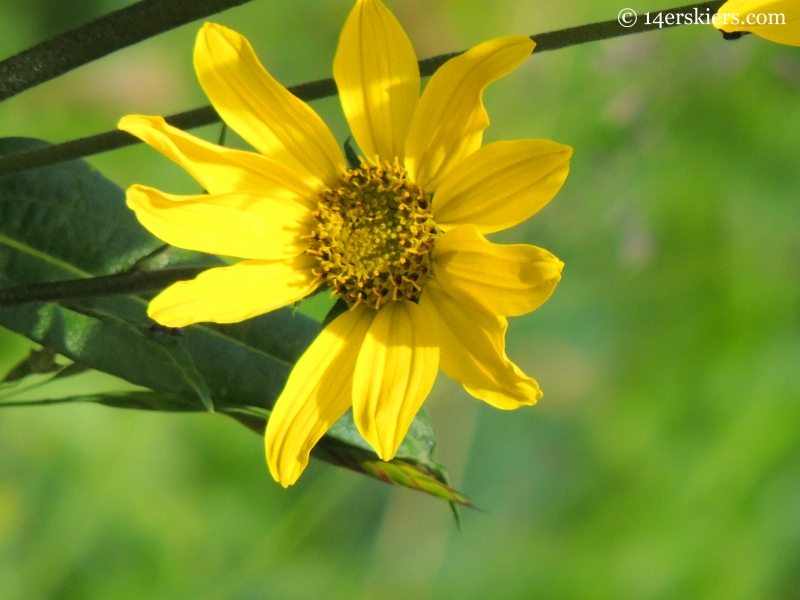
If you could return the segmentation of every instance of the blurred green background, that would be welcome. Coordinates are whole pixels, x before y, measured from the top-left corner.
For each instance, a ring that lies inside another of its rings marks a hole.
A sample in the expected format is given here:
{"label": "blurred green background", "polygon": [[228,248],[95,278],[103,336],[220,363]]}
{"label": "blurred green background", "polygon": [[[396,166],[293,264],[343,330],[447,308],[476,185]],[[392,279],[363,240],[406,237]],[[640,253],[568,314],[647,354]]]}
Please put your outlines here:
{"label": "blurred green background", "polygon": [[[562,281],[550,301],[533,314],[510,320],[509,355],[541,384],[546,396],[537,406],[506,413],[482,405],[441,374],[427,405],[440,435],[439,457],[482,512],[465,511],[459,533],[445,503],[315,462],[289,491],[272,482],[259,438],[225,417],[147,414],[88,405],[0,410],[0,596],[3,600],[139,598],[199,599],[434,598],[795,599],[800,595],[800,50],[750,37],[727,43],[711,27],[689,26],[541,54],[489,89],[485,100],[492,122],[485,139],[549,138],[575,147],[571,175],[557,198],[529,222],[495,237],[496,241],[532,243],[549,249],[567,263]],[[0,133],[61,141],[109,129],[126,113],[168,114],[206,103],[190,66],[196,24],[191,24],[103,59],[0,104]],[[422,57],[459,50],[500,34],[529,34],[616,17],[623,4],[602,0],[396,0],[389,2]],[[276,2],[257,0],[213,19],[246,34],[271,72],[287,85],[327,76],[350,0]],[[107,0],[4,0],[0,5],[0,58],[129,2]],[[148,148],[135,147],[90,158],[90,162],[121,186],[139,182],[182,194],[199,190],[179,168]],[[0,375],[27,353],[27,341],[0,330]],[[336,98],[313,103],[342,142],[348,133]],[[117,384],[108,378],[88,375],[62,394]],[[625,5],[642,12],[671,6],[630,0]],[[211,140],[219,134],[216,125],[198,131]]]}

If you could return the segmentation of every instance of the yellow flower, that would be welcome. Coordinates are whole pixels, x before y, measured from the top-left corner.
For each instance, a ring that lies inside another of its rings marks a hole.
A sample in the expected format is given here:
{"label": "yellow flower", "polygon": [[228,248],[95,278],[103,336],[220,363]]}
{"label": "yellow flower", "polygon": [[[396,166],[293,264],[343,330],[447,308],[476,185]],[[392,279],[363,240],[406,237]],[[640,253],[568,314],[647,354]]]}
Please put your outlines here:
{"label": "yellow flower", "polygon": [[712,21],[715,27],[729,33],[738,32],[749,32],[771,41],[787,45],[800,46],[800,2],[796,0],[729,0],[719,10]]}
{"label": "yellow flower", "polygon": [[345,24],[333,65],[344,113],[366,161],[358,169],[348,170],[339,145],[318,115],[268,74],[243,36],[208,22],[198,34],[194,60],[200,83],[221,117],[261,154],[215,146],[169,126],[159,117],[127,116],[118,125],[186,168],[209,194],[177,197],[136,184],[128,190],[127,201],[143,225],[166,242],[182,248],[247,258],[234,266],[210,269],[191,281],[175,283],[150,302],[149,315],[161,324],[178,327],[201,321],[236,322],[296,302],[325,284],[351,307],[326,327],[296,364],[272,412],[265,435],[267,460],[272,474],[285,487],[295,482],[306,466],[311,449],[328,428],[351,406],[360,432],[383,460],[391,460],[434,381],[439,367],[474,396],[504,410],[533,404],[542,396],[538,387],[505,354],[506,316],[526,314],[545,302],[559,280],[563,264],[549,252],[529,245],[493,245],[483,235],[517,225],[538,211],[555,195],[567,176],[572,149],[549,141],[527,140],[481,144],[489,120],[481,100],[486,85],[515,69],[530,55],[535,45],[528,37],[514,36],[491,40],[446,63],[431,79],[421,97],[417,58],[399,22],[379,0],[359,0]]}

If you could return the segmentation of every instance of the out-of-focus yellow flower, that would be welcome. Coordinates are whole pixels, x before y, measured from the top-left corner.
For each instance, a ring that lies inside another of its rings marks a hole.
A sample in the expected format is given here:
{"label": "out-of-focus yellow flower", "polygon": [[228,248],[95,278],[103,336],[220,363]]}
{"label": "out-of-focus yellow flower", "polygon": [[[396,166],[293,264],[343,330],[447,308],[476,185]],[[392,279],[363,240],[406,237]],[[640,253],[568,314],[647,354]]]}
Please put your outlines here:
{"label": "out-of-focus yellow flower", "polygon": [[719,10],[712,21],[715,27],[728,33],[741,32],[749,32],[771,41],[787,45],[800,46],[800,0],[729,0]]}
{"label": "out-of-focus yellow flower", "polygon": [[513,70],[530,55],[535,45],[528,37],[504,37],[480,45],[440,67],[420,98],[420,77],[415,53],[399,22],[379,0],[359,0],[344,26],[334,63],[334,74],[347,120],[364,157],[360,168],[348,170],[340,148],[320,117],[267,73],[244,37],[222,26],[207,23],[198,34],[194,61],[201,85],[224,121],[261,153],[257,154],[215,146],[172,127],[158,117],[126,116],[118,125],[186,168],[209,194],[178,197],[136,184],[128,190],[127,201],[143,225],[166,242],[184,248],[248,259],[232,266],[207,270],[194,280],[174,284],[151,301],[148,314],[161,324],[179,327],[202,321],[233,323],[296,302],[325,284],[351,308],[331,322],[300,358],[272,412],[265,435],[268,465],[275,479],[286,487],[296,481],[306,466],[311,449],[328,428],[351,406],[360,432],[383,460],[391,460],[434,382],[439,366],[474,396],[504,410],[533,404],[542,396],[538,385],[505,356],[506,316],[526,314],[545,302],[559,280],[563,264],[549,252],[532,246],[493,244],[483,235],[519,224],[543,207],[557,192],[567,176],[572,149],[544,140],[504,141],[482,146],[482,131],[490,124],[481,97],[488,84]]}

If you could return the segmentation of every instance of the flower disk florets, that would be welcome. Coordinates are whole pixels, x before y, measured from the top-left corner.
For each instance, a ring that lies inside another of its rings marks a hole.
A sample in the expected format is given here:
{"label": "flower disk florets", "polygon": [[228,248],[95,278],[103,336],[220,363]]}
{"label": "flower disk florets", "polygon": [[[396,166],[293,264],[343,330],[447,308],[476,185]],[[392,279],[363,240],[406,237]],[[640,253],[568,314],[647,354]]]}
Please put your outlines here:
{"label": "flower disk florets", "polygon": [[386,302],[401,300],[418,300],[424,282],[431,272],[431,252],[438,232],[430,211],[431,198],[422,189],[407,180],[406,172],[395,159],[394,164],[386,162],[379,167],[362,162],[360,168],[347,171],[335,189],[326,189],[319,196],[319,205],[314,214],[317,224],[311,235],[311,243],[307,252],[319,259],[319,267],[314,271],[317,276],[326,280],[329,286],[352,307],[363,304],[377,309]]}

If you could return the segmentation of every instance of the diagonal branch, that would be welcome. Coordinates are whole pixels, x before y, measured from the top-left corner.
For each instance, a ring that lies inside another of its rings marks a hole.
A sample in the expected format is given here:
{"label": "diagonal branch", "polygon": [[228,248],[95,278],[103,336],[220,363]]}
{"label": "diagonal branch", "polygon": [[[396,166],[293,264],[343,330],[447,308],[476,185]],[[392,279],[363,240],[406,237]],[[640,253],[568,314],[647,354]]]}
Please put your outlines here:
{"label": "diagonal branch", "polygon": [[184,267],[186,268],[171,268],[154,271],[136,271],[108,276],[34,284],[0,289],[0,307],[17,305],[30,302],[65,301],[96,297],[124,294],[136,294],[160,290],[178,281],[192,279],[206,268]]}
{"label": "diagonal branch", "polygon": [[141,0],[132,5],[105,15],[95,20],[58,35],[31,48],[0,62],[0,101],[61,75],[69,71],[120,49],[190,22],[247,3],[251,0]]}
{"label": "diagonal branch", "polygon": [[[12,154],[0,157],[0,176],[96,154],[140,143],[139,139],[125,132],[115,130],[34,150]],[[678,26],[684,24],[679,22],[674,25],[647,24],[641,15],[636,25],[628,28],[622,27],[617,20],[601,22],[530,36],[537,44],[534,54],[565,48],[585,43]],[[169,123],[182,129],[189,129],[219,122],[219,116],[210,105],[165,117]],[[333,79],[324,79],[289,87],[290,92],[306,102],[334,95],[338,92]],[[695,9],[701,14],[710,9],[712,15],[724,2],[717,0],[660,11],[661,15],[694,13]],[[421,76],[431,76],[443,63],[462,52],[457,52],[430,57],[419,62]]]}

